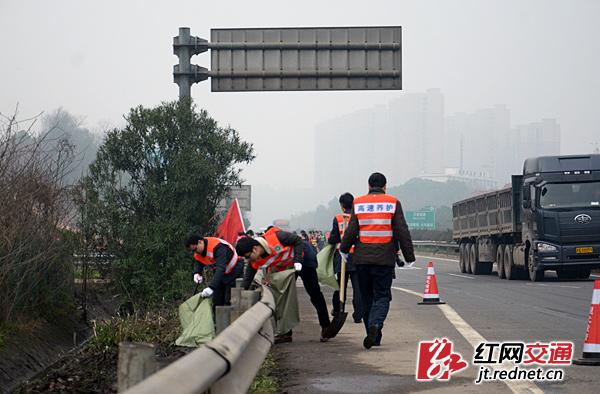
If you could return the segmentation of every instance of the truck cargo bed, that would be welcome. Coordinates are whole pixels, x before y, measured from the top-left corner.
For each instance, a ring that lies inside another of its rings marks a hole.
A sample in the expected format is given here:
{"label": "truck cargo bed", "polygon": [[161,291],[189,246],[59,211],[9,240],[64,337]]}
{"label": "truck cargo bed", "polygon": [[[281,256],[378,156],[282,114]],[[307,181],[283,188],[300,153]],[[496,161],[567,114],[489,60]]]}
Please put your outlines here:
{"label": "truck cargo bed", "polygon": [[[457,202],[452,205],[453,217],[453,238],[456,240],[480,236],[499,236],[504,234],[521,232],[520,211],[520,191],[517,186],[517,191],[513,190],[513,187],[509,187],[470,198]],[[519,185],[521,176],[513,176],[513,185]]]}

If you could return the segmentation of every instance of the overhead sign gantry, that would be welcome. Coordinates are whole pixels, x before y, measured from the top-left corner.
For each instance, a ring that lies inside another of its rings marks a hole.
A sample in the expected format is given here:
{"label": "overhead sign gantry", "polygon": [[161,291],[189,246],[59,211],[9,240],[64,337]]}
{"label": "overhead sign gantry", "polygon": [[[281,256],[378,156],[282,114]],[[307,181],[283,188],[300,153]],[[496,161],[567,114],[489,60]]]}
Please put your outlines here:
{"label": "overhead sign gantry", "polygon": [[[305,91],[328,90],[398,90],[402,89],[401,68],[401,27],[334,27],[330,28],[283,28],[211,29],[211,43],[204,39],[191,36],[189,28],[179,28],[179,36],[174,37],[174,52],[179,58],[179,65],[174,66],[174,81],[179,85],[180,97],[190,95],[191,85],[210,78],[212,92],[241,91]],[[211,49],[211,70],[191,64],[191,57]]]}

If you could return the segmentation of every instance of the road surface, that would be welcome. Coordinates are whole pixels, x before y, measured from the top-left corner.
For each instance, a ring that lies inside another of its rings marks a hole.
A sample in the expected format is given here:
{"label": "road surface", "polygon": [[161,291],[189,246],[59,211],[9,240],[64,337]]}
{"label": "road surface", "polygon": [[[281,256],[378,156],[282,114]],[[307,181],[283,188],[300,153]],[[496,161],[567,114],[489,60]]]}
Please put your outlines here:
{"label": "road surface", "polygon": [[[594,280],[600,279],[594,272],[588,280],[560,280],[552,273],[547,273],[545,282],[533,283],[524,280],[512,281],[498,279],[495,271],[490,276],[476,276],[459,273],[457,260],[419,256],[414,268],[397,268],[397,277],[393,285],[393,300],[383,333],[382,345],[368,350],[363,348],[362,343],[365,333],[363,324],[354,324],[350,316],[339,334],[327,343],[319,342],[319,329],[316,313],[299,281],[298,291],[302,322],[295,329],[293,342],[274,346],[273,352],[279,358],[283,373],[283,393],[405,393],[416,392],[439,393],[559,393],[597,393],[600,381],[600,367],[557,364],[544,365],[540,363],[474,364],[477,345],[482,344],[520,343],[532,352],[536,343],[547,350],[558,348],[551,343],[573,343],[572,359],[581,358],[589,314]],[[450,374],[447,380],[416,380],[419,342],[447,338],[452,345],[451,351],[467,364],[466,368]],[[563,375],[562,380],[494,380],[475,383],[480,377],[482,369],[511,371],[515,369],[540,369],[542,374]],[[433,262],[440,298],[446,305],[419,305],[423,298],[428,262]],[[331,289],[322,286],[327,302],[331,305]],[[348,291],[347,311],[353,312]],[[497,360],[497,353],[491,358]]]}

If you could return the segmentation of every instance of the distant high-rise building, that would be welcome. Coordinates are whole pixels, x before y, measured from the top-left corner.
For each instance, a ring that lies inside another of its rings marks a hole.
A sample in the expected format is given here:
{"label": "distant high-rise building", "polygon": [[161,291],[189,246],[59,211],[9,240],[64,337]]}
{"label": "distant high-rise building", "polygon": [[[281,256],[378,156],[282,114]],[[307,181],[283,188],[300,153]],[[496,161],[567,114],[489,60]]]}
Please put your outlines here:
{"label": "distant high-rise building", "polygon": [[372,172],[378,171],[386,174],[389,186],[397,186],[422,173],[442,172],[444,168],[443,158],[444,120],[444,97],[439,89],[428,89],[426,93],[407,94],[390,102],[388,106],[382,105],[374,108],[361,110],[317,124],[315,128],[315,186],[320,194],[336,196],[342,191],[361,193],[365,190],[368,177]]}
{"label": "distant high-rise building", "polygon": [[493,108],[478,110],[472,113],[459,113],[445,118],[445,139],[447,146],[445,161],[446,167],[458,167],[460,171],[478,177],[496,179],[500,179],[500,170],[505,164],[506,158],[503,153],[507,148],[510,125],[510,112],[505,105],[497,105]]}
{"label": "distant high-rise building", "polygon": [[325,199],[335,198],[345,191],[359,194],[364,192],[368,176],[377,170],[387,176],[389,186],[398,186],[410,179],[421,175],[439,180],[449,178],[445,168],[452,168],[458,178],[481,182],[485,188],[510,182],[510,175],[521,173],[525,157],[560,154],[560,126],[552,119],[543,119],[542,122],[510,128],[510,112],[506,105],[496,105],[492,108],[477,110],[471,113],[457,113],[451,116],[444,117],[444,96],[439,89],[429,89],[424,93],[406,94],[383,105],[357,111],[325,121],[315,126],[315,187],[320,196]]}
{"label": "distant high-rise building", "polygon": [[374,171],[386,171],[382,167],[389,157],[382,148],[389,145],[388,113],[386,106],[378,106],[374,108],[359,110],[353,113],[331,119],[316,125],[315,130],[315,186],[319,194],[328,198],[338,197],[342,192],[349,191],[353,193],[361,192],[365,190],[368,177]]}
{"label": "distant high-rise building", "polygon": [[511,160],[507,167],[513,173],[521,173],[524,160],[529,157],[552,155],[560,155],[561,130],[555,119],[543,119],[539,122],[516,126],[510,131],[509,140],[510,149],[509,153]]}
{"label": "distant high-rise building", "polygon": [[389,106],[391,132],[395,142],[394,147],[397,153],[397,157],[402,157],[397,174],[401,183],[422,173],[430,173],[443,172],[444,168],[444,96],[439,89],[428,89],[426,93],[407,94],[398,99],[392,100]]}
{"label": "distant high-rise building", "polygon": [[461,173],[479,177],[495,179],[502,184],[510,182],[510,175],[521,173],[524,160],[528,157],[560,154],[560,125],[556,124],[555,119],[544,119],[540,122],[510,128],[510,112],[505,105],[497,105],[493,108],[478,110],[471,114],[459,113],[445,118],[445,130],[446,152],[445,161],[446,167],[459,168]]}

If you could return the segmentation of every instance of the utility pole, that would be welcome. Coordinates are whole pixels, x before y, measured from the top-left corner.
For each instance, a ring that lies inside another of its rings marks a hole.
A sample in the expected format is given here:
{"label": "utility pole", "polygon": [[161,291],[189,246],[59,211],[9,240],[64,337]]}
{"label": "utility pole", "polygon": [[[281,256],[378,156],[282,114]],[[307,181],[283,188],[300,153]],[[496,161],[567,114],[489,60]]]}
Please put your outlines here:
{"label": "utility pole", "polygon": [[208,79],[208,71],[206,68],[191,64],[191,57],[207,51],[208,49],[208,44],[207,40],[190,36],[190,28],[179,28],[179,35],[173,39],[173,46],[174,54],[178,56],[179,60],[179,64],[174,66],[173,74],[175,83],[179,86],[179,98],[191,97],[191,85],[202,81]]}

